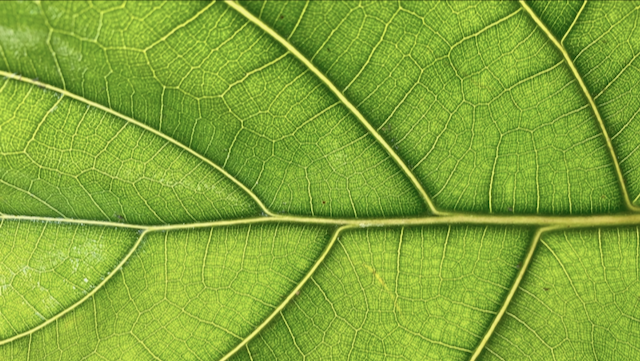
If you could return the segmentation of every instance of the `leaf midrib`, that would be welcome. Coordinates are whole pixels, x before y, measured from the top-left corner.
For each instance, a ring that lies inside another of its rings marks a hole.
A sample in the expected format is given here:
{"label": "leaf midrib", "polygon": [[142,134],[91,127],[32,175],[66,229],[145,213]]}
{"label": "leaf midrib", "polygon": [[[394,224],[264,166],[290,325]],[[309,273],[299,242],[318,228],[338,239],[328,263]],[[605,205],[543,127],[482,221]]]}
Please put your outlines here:
{"label": "leaf midrib", "polygon": [[454,213],[444,216],[437,216],[393,218],[345,219],[301,216],[293,215],[281,215],[201,222],[161,225],[145,225],[81,219],[0,214],[0,220],[46,222],[131,229],[150,232],[192,229],[266,223],[287,223],[304,225],[327,226],[335,227],[348,226],[363,228],[415,226],[436,225],[484,225],[530,227],[553,227],[559,229],[575,229],[640,225],[640,213],[630,212],[626,213],[604,214],[575,216],[553,215],[507,215],[472,213]]}

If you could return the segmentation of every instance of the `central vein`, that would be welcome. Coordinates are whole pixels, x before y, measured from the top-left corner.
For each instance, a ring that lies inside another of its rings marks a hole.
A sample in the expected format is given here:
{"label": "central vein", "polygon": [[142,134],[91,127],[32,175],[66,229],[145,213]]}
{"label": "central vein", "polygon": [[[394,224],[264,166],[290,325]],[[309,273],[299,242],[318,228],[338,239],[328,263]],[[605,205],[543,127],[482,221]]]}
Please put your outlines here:
{"label": "central vein", "polygon": [[105,221],[63,218],[13,215],[0,215],[0,220],[30,221],[39,222],[52,222],[100,226],[136,229],[150,232],[240,225],[270,223],[285,223],[332,226],[346,226],[362,228],[437,225],[460,225],[464,224],[533,227],[553,227],[558,229],[607,227],[616,226],[640,226],[640,213],[627,213],[573,216],[551,215],[506,215],[459,213],[442,216],[433,216],[410,218],[347,219],[341,219],[288,215],[280,215],[260,217],[179,224],[161,225],[139,225]]}

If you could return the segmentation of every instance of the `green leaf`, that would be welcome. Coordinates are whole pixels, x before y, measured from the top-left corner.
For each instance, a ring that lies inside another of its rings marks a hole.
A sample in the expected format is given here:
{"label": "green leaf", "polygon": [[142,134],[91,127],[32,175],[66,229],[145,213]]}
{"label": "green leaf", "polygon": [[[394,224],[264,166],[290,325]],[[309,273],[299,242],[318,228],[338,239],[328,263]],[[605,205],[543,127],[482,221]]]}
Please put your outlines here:
{"label": "green leaf", "polygon": [[212,2],[5,2],[0,9],[0,222],[0,360],[228,360],[315,359],[409,360],[640,359],[640,159],[640,59],[640,4],[628,2]]}

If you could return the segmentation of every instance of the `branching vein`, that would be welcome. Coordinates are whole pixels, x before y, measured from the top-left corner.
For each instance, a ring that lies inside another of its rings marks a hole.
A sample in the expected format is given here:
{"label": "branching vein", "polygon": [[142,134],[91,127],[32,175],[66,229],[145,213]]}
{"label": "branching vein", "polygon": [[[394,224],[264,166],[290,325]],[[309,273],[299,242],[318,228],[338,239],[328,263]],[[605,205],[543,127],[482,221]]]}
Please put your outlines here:
{"label": "branching vein", "polygon": [[576,79],[596,118],[612,160],[616,173],[624,202],[627,209],[634,211],[640,211],[640,208],[633,204],[627,190],[623,174],[615,151],[612,142],[599,111],[582,77],[565,48],[556,38],[542,21],[528,5],[522,0],[520,0],[520,4],[526,11],[536,24],[543,32],[561,53],[567,65]]}
{"label": "branching vein", "polygon": [[402,170],[404,174],[408,177],[415,188],[419,193],[431,212],[436,215],[444,215],[445,213],[439,211],[418,180],[405,163],[395,152],[392,148],[360,112],[344,95],[318,68],[289,42],[281,36],[266,24],[256,17],[243,7],[234,1],[226,1],[227,4],[268,34],[281,44],[292,54],[297,58],[321,80],[340,100],[385,150],[394,161]]}

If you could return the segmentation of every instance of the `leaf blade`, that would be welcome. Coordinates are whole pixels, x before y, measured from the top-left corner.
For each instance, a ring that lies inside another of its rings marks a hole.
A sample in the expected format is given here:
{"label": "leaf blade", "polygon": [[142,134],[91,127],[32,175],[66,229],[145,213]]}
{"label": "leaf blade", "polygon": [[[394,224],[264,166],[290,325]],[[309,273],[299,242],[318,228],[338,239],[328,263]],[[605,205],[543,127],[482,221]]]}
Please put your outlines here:
{"label": "leaf blade", "polygon": [[[632,340],[638,329],[636,299],[634,299],[638,285],[637,278],[637,228],[622,229],[557,232],[544,235],[530,272],[523,281],[522,290],[516,297],[505,321],[496,332],[500,337],[492,339],[487,347],[500,356],[509,358],[531,357],[536,359],[570,357],[594,359],[634,357],[639,352],[636,345]],[[506,342],[517,336],[528,340],[518,344],[520,350]],[[488,359],[496,358],[487,354]],[[612,343],[619,345],[613,348]]]}
{"label": "leaf blade", "polygon": [[431,199],[426,193],[420,183],[413,174],[407,167],[403,160],[398,156],[388,144],[364,117],[358,110],[328,78],[308,59],[301,53],[290,43],[280,36],[275,31],[236,2],[232,0],[225,2],[231,7],[247,18],[250,21],[255,24],[285,47],[293,54],[323,82],[340,100],[384,149],[398,166],[402,169],[403,173],[410,179],[413,186],[419,193],[431,212],[437,215],[442,214],[435,207]]}
{"label": "leaf blade", "polygon": [[[434,2],[374,3],[241,3],[250,22],[222,3],[11,3],[0,10],[0,113],[0,243],[0,267],[16,263],[12,255],[23,237],[38,257],[22,253],[21,264],[54,264],[61,245],[75,242],[70,230],[110,230],[117,234],[143,234],[125,256],[113,251],[109,262],[95,266],[99,275],[119,264],[89,295],[66,294],[65,302],[49,307],[42,319],[30,319],[5,338],[0,354],[11,359],[94,359],[324,358],[466,358],[474,352],[483,358],[573,356],[599,358],[619,351],[618,357],[632,357],[639,346],[620,332],[638,326],[632,294],[638,278],[620,277],[616,262],[624,258],[625,270],[632,270],[634,240],[622,226],[638,226],[640,214],[620,212],[636,192],[633,84],[635,55],[633,33],[619,34],[632,24],[640,8],[581,3],[447,3]],[[0,316],[16,309],[25,315],[50,298],[37,287],[37,274],[9,284],[22,290],[11,297],[0,293]],[[591,279],[599,299],[560,319],[561,303],[541,307],[542,291],[526,288],[552,277],[562,297],[592,298]],[[525,250],[531,236],[547,227],[559,230],[540,241],[547,248]],[[213,195],[192,194],[187,185],[228,184]],[[49,232],[45,238],[13,231],[12,224],[26,224]],[[595,244],[592,229],[580,243],[573,228],[608,227]],[[93,151],[110,156],[98,178],[85,177],[96,168]],[[551,333],[534,316],[549,313]],[[567,340],[557,340],[564,326],[575,330]],[[134,187],[124,192],[119,178],[126,178]],[[430,205],[448,213],[425,215]],[[530,339],[540,350],[531,350],[519,339]],[[59,279],[81,276],[66,269]],[[614,325],[608,334],[594,324]],[[611,15],[598,21],[598,13],[610,9]],[[109,144],[85,134],[105,135]],[[604,283],[592,273],[603,269]],[[575,268],[586,260],[594,267]],[[40,88],[56,90],[57,97]]]}
{"label": "leaf blade", "polygon": [[[33,90],[44,93],[44,99],[49,98],[51,104],[40,109],[35,108],[27,119],[14,116],[20,109],[8,113],[3,128],[3,136],[11,141],[3,141],[2,158],[4,183],[34,195],[57,214],[46,213],[34,214],[41,216],[61,215],[65,217],[109,221],[130,221],[143,224],[157,224],[234,217],[255,214],[255,208],[235,186],[247,191],[231,176],[202,157],[194,158],[194,151],[185,151],[184,146],[127,117],[114,118],[112,111],[81,98],[86,105],[64,100],[67,96],[77,101],[76,96],[65,91],[50,94],[25,80],[26,84],[7,78],[3,83],[2,100],[12,100],[5,94],[17,95],[23,103],[30,98]],[[170,202],[179,203],[181,208],[168,209],[156,200],[153,192],[145,194],[136,189],[138,183],[155,190]],[[200,192],[200,202],[207,200],[212,210],[203,210],[190,198]],[[16,198],[7,197],[3,205],[20,204]],[[227,179],[207,170],[203,165],[210,166],[223,174]],[[18,214],[30,214],[29,209],[9,209]],[[43,168],[52,174],[38,175]],[[176,173],[183,167],[187,176]],[[61,131],[57,129],[60,122],[66,126]],[[226,199],[226,207],[216,206]],[[32,180],[42,178],[41,186]],[[248,192],[248,196],[257,199],[252,193]]]}
{"label": "leaf blade", "polygon": [[[270,348],[277,358],[338,358],[383,357],[433,359],[467,359],[500,308],[500,301],[508,293],[509,287],[518,272],[516,265],[525,253],[528,235],[525,229],[494,229],[483,227],[445,227],[436,227],[348,231],[337,243],[332,254],[295,299],[292,307],[285,310],[280,318],[264,331],[263,337],[248,344],[252,356],[268,358]],[[406,264],[412,264],[412,272],[397,272],[408,268]],[[296,352],[296,343],[303,353]],[[275,347],[284,344],[289,347]]]}
{"label": "leaf blade", "polygon": [[[502,213],[584,213],[614,210],[617,206],[621,191],[610,187],[615,180],[615,166],[601,148],[606,142],[598,138],[597,120],[584,108],[589,106],[569,69],[565,68],[556,49],[535,33],[537,27],[517,4],[484,3],[478,6],[465,4],[449,7],[444,3],[357,4],[345,3],[334,5],[309,3],[302,19],[300,6],[247,2],[248,9],[285,37],[332,80],[383,135],[410,167],[438,207],[446,211],[487,211]],[[600,199],[592,198],[581,190],[587,184],[594,186],[593,193],[600,194]],[[598,164],[598,170],[586,171],[585,163]],[[457,22],[469,23],[466,28],[447,27]],[[357,58],[355,69],[349,64]],[[568,124],[581,124],[579,129]],[[294,24],[296,32],[290,36]],[[582,187],[571,187],[576,182]],[[476,54],[469,59],[466,54]]]}

